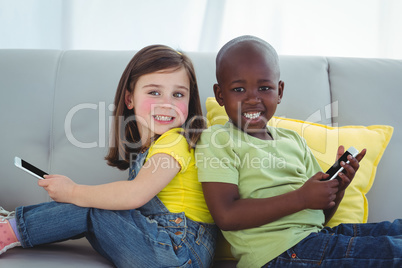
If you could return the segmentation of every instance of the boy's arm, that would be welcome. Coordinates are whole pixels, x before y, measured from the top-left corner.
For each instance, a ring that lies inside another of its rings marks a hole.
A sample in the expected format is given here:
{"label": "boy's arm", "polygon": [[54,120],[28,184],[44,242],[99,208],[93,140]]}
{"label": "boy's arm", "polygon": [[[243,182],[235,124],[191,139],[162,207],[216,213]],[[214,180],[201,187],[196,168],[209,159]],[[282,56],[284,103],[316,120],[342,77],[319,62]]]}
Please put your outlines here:
{"label": "boy's arm", "polygon": [[301,188],[285,194],[269,198],[253,199],[241,199],[239,193],[237,185],[229,183],[211,182],[203,182],[202,184],[205,198],[211,214],[219,228],[226,231],[234,230],[238,230],[256,227],[272,222],[280,218],[308,208],[315,209],[324,209],[335,205],[333,201],[335,197],[339,183],[335,180],[329,181],[320,181],[326,174],[319,172],[307,181]]}

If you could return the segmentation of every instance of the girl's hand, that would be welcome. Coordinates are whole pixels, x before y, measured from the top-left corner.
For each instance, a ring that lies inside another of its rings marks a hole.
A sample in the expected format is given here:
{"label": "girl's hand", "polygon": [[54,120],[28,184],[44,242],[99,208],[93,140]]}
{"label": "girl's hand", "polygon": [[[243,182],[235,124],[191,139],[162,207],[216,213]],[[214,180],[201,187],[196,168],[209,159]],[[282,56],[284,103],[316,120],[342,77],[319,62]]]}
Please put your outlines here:
{"label": "girl's hand", "polygon": [[335,206],[335,201],[338,190],[339,182],[336,180],[324,181],[320,181],[323,179],[328,177],[329,175],[322,172],[319,172],[312,177],[300,188],[298,190],[300,194],[300,198],[304,203],[304,207],[310,209],[327,209]]}
{"label": "girl's hand", "polygon": [[46,190],[51,198],[55,201],[58,202],[68,203],[72,203],[74,189],[76,185],[72,180],[65,176],[57,175],[45,175],[43,180],[38,180],[38,185]]}

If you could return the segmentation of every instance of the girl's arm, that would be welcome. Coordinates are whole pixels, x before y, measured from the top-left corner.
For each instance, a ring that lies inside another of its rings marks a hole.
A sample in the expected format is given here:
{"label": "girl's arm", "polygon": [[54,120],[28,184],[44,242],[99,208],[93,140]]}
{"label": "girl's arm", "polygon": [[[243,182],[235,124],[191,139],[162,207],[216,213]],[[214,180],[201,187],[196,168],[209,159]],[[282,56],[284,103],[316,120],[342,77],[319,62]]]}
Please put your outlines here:
{"label": "girl's arm", "polygon": [[[145,204],[161,191],[176,175],[180,171],[181,167],[172,156],[162,153],[158,153],[149,158],[145,165],[141,168],[136,178],[131,181],[119,181],[95,186],[81,185],[75,183],[67,177],[59,175],[52,175],[46,176],[44,180],[38,180],[38,185],[44,188],[52,199],[58,202],[71,203],[83,207],[91,207],[112,210],[126,210],[138,208]],[[160,164],[163,163],[163,168]]]}
{"label": "girl's arm", "polygon": [[226,231],[233,230],[238,230],[256,227],[272,222],[280,218],[308,208],[313,209],[325,209],[335,205],[334,201],[339,183],[337,180],[325,181],[321,181],[327,174],[320,172],[311,178],[300,188],[294,191],[274,197],[258,199],[241,199],[239,193],[237,185],[228,183],[208,182],[202,183],[205,197],[210,212],[219,228]]}

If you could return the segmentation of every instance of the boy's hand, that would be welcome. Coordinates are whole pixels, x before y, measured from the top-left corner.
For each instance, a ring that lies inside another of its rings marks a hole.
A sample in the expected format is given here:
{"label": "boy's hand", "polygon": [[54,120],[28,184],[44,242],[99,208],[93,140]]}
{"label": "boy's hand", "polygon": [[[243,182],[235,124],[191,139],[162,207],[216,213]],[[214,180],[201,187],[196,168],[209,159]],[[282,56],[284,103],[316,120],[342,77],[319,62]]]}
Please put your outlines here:
{"label": "boy's hand", "polygon": [[[354,157],[350,155],[348,156],[349,164],[344,163],[346,162],[341,162],[341,166],[345,169],[337,175],[340,177],[339,184],[339,192],[342,192],[349,186],[353,179],[356,173],[359,168],[359,163],[364,157],[366,153],[366,149],[364,149],[355,157]],[[340,146],[338,149],[337,155],[337,159],[342,156],[345,151],[344,147]]]}
{"label": "boy's hand", "polygon": [[[349,165],[341,161],[341,166],[345,169],[339,173],[337,179],[331,181],[338,181],[339,183],[335,201],[335,206],[328,209],[324,210],[325,218],[325,223],[328,223],[329,221],[335,213],[339,205],[343,198],[346,189],[352,181],[356,173],[359,168],[359,162],[362,160],[366,153],[366,149],[364,149],[355,157],[348,155]],[[337,154],[337,159],[342,156],[345,150],[343,146],[339,146]]]}
{"label": "boy's hand", "polygon": [[321,181],[329,176],[329,175],[322,172],[319,172],[312,177],[300,188],[298,190],[300,194],[300,198],[304,203],[304,207],[308,209],[327,209],[335,206],[335,201],[338,190],[339,183],[338,180]]}
{"label": "boy's hand", "polygon": [[65,176],[57,175],[45,175],[43,180],[38,180],[38,185],[46,190],[52,199],[57,202],[72,203],[72,198],[74,190],[76,184],[72,180]]}

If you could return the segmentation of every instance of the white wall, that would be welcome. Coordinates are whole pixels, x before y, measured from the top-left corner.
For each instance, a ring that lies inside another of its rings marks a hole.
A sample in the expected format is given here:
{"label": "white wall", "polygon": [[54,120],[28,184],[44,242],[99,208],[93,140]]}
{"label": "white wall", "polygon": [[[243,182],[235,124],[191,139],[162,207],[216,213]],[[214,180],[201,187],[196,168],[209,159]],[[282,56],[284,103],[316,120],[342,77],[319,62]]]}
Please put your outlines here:
{"label": "white wall", "polygon": [[226,42],[233,37],[244,34],[253,34],[265,39],[275,47],[280,54],[367,57],[402,58],[402,1],[396,0],[173,0],[0,0],[0,48],[28,48],[136,50],[150,44],[161,43],[187,51],[216,51]]}

